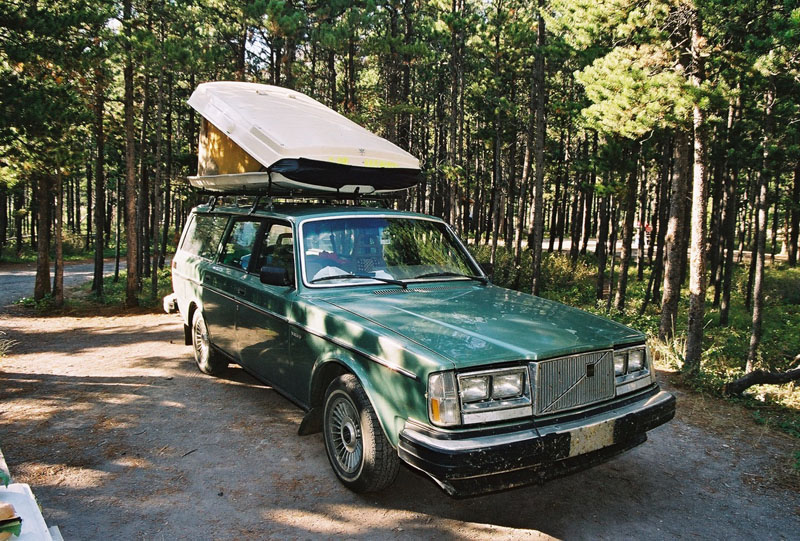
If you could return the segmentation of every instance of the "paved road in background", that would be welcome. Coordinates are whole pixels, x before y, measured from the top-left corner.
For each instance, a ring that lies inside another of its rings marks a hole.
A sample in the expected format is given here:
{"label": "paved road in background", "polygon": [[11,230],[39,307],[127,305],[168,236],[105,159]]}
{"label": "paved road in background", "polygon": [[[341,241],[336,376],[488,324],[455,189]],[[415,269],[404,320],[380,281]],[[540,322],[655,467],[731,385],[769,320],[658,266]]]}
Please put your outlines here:
{"label": "paved road in background", "polygon": [[[0,264],[0,307],[9,305],[24,297],[33,296],[36,270],[35,264],[31,263],[28,267],[15,266],[5,268]],[[78,285],[92,279],[94,263],[67,263],[64,268],[64,287]],[[113,274],[115,265],[114,260],[107,260],[104,264],[104,274]],[[125,269],[125,261],[120,261],[120,268]],[[53,268],[51,266],[50,278],[52,282]]]}

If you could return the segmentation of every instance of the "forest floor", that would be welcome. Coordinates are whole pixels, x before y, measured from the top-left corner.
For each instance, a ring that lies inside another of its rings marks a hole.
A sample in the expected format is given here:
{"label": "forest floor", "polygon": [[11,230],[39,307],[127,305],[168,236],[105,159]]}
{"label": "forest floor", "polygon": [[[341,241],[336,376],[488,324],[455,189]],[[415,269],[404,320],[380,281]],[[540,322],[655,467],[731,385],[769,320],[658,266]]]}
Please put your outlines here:
{"label": "forest floor", "polygon": [[550,483],[472,499],[451,500],[429,479],[403,466],[394,486],[380,494],[356,495],[338,483],[328,463],[320,435],[297,436],[302,411],[234,366],[221,378],[206,377],[196,369],[177,315],[131,312],[101,317],[96,313],[43,317],[33,309],[17,306],[0,313],[0,329],[19,342],[8,357],[0,359],[0,443],[15,481],[31,484],[49,525],[58,525],[66,539],[236,539],[341,537],[379,539],[419,537],[487,539],[748,538],[795,538],[800,528],[800,490],[793,464],[798,440],[755,423],[743,407],[674,387],[670,373],[659,373],[663,387],[678,395],[677,418],[651,432],[647,443],[599,467]]}

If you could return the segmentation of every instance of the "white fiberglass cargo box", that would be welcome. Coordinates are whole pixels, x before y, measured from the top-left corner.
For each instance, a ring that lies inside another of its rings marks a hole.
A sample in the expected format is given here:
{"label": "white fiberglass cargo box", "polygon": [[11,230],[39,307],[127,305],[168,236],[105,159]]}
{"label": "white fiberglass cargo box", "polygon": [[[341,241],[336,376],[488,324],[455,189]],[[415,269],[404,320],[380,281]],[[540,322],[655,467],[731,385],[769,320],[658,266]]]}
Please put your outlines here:
{"label": "white fiberglass cargo box", "polygon": [[219,192],[272,190],[353,193],[379,193],[405,189],[416,185],[420,161],[392,143],[374,134],[304,94],[280,87],[252,83],[223,81],[200,84],[187,102],[203,116],[198,157],[198,176],[188,178],[193,186]]}

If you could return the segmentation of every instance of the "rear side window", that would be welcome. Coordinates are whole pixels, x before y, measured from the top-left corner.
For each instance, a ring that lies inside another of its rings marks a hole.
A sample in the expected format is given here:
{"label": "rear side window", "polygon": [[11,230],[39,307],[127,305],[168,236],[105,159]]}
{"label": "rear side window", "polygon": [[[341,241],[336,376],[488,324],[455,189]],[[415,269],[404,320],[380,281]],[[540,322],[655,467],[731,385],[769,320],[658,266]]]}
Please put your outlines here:
{"label": "rear side window", "polygon": [[213,259],[216,255],[219,244],[224,233],[228,220],[226,216],[197,214],[188,225],[186,233],[180,249],[192,255],[199,256],[208,259]]}
{"label": "rear side window", "polygon": [[239,268],[243,270],[247,270],[249,266],[252,253],[255,245],[256,237],[262,224],[262,220],[237,219],[233,224],[228,237],[225,243],[220,260],[222,264]]}

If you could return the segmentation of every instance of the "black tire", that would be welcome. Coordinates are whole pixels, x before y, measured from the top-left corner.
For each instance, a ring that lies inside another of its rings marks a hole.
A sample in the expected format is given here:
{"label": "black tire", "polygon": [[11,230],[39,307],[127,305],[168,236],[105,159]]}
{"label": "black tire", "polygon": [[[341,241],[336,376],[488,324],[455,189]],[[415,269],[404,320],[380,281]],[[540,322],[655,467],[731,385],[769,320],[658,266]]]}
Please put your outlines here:
{"label": "black tire", "polygon": [[325,446],[329,461],[339,480],[349,489],[357,493],[381,491],[393,483],[399,470],[399,457],[385,436],[367,396],[357,378],[351,374],[345,374],[333,381],[326,390],[323,418],[323,429]]}
{"label": "black tire", "polygon": [[200,310],[198,309],[193,313],[191,332],[193,351],[195,360],[198,367],[202,372],[210,375],[217,376],[221,374],[225,371],[229,364],[226,358],[212,347],[207,326]]}

